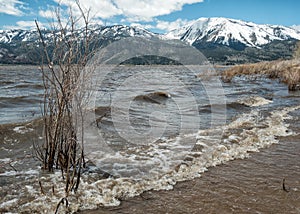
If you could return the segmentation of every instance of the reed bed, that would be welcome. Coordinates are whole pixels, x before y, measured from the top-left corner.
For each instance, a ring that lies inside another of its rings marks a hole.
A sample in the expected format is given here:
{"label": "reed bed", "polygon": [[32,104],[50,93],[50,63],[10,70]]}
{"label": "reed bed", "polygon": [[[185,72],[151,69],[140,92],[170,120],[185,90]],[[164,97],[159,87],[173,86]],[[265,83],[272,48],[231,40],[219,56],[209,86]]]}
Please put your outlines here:
{"label": "reed bed", "polygon": [[282,82],[288,85],[288,89],[291,91],[295,91],[300,89],[300,59],[294,59],[292,60],[280,60],[265,62],[261,62],[257,63],[240,65],[234,66],[226,70],[222,74],[222,80],[225,82],[229,82],[236,76],[246,75],[247,76],[264,76],[268,78],[274,79],[278,79]]}

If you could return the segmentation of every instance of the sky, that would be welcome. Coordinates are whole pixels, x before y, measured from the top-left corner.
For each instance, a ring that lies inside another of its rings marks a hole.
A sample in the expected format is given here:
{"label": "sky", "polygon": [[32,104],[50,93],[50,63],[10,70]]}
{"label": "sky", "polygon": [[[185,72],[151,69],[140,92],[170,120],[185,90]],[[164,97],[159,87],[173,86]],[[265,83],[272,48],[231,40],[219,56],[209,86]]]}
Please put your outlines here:
{"label": "sky", "polygon": [[[157,33],[164,33],[176,28],[181,27],[201,17],[223,17],[243,20],[253,22],[259,24],[269,24],[299,27],[300,31],[300,15],[299,11],[300,5],[300,0],[79,0],[80,4],[84,11],[90,11],[91,23],[95,23],[103,25],[110,25],[119,24],[133,26],[140,26]],[[68,8],[72,8],[72,12],[74,16],[79,16],[80,12],[76,6],[75,0],[0,0],[0,29],[34,29],[35,25],[34,20],[38,20],[41,26],[46,28],[53,20],[55,8],[60,5],[62,17],[67,17],[68,12]]]}

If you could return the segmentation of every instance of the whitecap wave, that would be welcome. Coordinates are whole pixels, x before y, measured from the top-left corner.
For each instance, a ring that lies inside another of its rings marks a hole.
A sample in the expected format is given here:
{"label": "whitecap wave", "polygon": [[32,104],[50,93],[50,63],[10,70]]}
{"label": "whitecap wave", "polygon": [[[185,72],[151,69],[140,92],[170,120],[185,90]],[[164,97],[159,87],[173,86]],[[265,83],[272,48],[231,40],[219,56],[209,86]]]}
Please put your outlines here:
{"label": "whitecap wave", "polygon": [[[59,212],[74,212],[78,210],[95,209],[100,206],[118,206],[122,199],[138,195],[147,190],[167,190],[172,189],[175,184],[180,181],[189,180],[198,177],[210,167],[239,158],[245,158],[249,156],[249,152],[256,152],[273,144],[278,143],[277,136],[286,136],[294,134],[288,129],[288,125],[285,121],[292,118],[289,113],[300,108],[300,106],[296,106],[274,111],[269,115],[263,117],[258,110],[253,110],[249,113],[245,113],[241,115],[229,124],[211,129],[205,130],[201,130],[193,136],[196,140],[196,144],[185,160],[180,164],[164,174],[151,177],[145,179],[121,178],[95,179],[100,175],[94,174],[83,174],[81,184],[77,193],[73,193],[68,197],[69,203],[68,208],[61,206]],[[2,209],[15,211],[30,212],[53,212],[61,198],[65,197],[64,188],[64,184],[58,172],[54,174],[46,176],[41,176],[40,179],[45,191],[44,195],[40,194],[39,187],[36,183],[32,186],[20,189],[20,197],[15,199],[8,195],[0,206]],[[17,207],[15,206],[24,194],[34,200]],[[223,131],[222,139],[216,138],[214,133]],[[55,194],[52,193],[52,185],[55,189]]]}
{"label": "whitecap wave", "polygon": [[249,96],[251,97],[247,97],[237,100],[238,103],[251,107],[255,107],[260,106],[267,105],[273,102],[274,101],[269,100],[259,96]]}

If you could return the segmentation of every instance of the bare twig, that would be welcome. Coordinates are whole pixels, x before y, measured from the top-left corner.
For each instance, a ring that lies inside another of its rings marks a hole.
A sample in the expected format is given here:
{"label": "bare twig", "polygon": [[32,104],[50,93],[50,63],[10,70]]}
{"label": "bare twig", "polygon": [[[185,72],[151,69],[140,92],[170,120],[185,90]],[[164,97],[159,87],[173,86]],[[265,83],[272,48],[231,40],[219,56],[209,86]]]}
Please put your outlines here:
{"label": "bare twig", "polygon": [[55,213],[56,214],[58,213],[59,208],[61,204],[64,205],[64,202],[67,208],[69,206],[68,199],[66,198],[62,198],[59,202],[56,208]]}
{"label": "bare twig", "polygon": [[39,183],[41,194],[43,194],[44,196],[45,193],[43,189],[43,187],[41,181],[39,179]]}
{"label": "bare twig", "polygon": [[[51,42],[46,42],[42,31],[39,26],[37,21],[35,21],[43,49],[47,68],[44,68],[44,62],[41,63],[41,71],[43,75],[44,91],[44,97],[43,116],[45,141],[43,146],[34,146],[38,159],[43,162],[43,168],[51,172],[55,169],[60,169],[62,173],[62,177],[65,181],[65,185],[66,197],[72,191],[76,191],[80,183],[82,167],[85,165],[84,156],[84,125],[83,120],[84,114],[83,109],[84,103],[84,99],[87,95],[84,90],[81,92],[81,87],[88,75],[83,73],[86,64],[89,57],[93,52],[90,48],[91,35],[89,31],[89,9],[86,13],[80,5],[79,1],[75,1],[81,13],[80,17],[75,17],[70,9],[67,23],[63,22],[61,12],[59,7],[55,10],[57,24],[51,25],[59,27],[52,30],[52,35]],[[77,32],[83,32],[77,30],[77,24],[80,19],[84,20],[83,35]],[[58,205],[58,209],[60,204],[64,202],[62,199]],[[73,106],[75,102],[77,106]]]}
{"label": "bare twig", "polygon": [[285,183],[285,178],[283,178],[282,185],[282,190],[286,192],[288,192],[290,191],[286,188]]}
{"label": "bare twig", "polygon": [[18,171],[10,162],[9,165],[12,169],[13,167],[13,169],[16,173]]}

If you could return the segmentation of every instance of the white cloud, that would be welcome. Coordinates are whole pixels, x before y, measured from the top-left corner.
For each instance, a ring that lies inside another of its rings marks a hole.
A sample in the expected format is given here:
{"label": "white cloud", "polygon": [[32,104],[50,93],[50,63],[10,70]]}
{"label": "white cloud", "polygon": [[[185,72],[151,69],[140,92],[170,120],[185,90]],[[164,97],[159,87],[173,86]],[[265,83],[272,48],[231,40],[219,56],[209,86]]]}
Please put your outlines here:
{"label": "white cloud", "polygon": [[175,11],[180,11],[185,4],[190,4],[202,2],[205,0],[129,0],[123,1],[125,0],[113,0],[115,4],[121,11],[122,9],[122,14],[128,18],[128,20],[133,21],[150,21],[155,17],[163,15],[167,15]]}
{"label": "white cloud", "polygon": [[36,25],[34,21],[19,21],[15,24],[17,24],[17,26],[21,27],[23,29],[31,29],[36,27]]}
{"label": "white cloud", "polygon": [[[4,26],[4,29],[18,29],[29,30],[36,29],[36,26],[35,21],[18,21],[15,26]],[[41,26],[41,28],[45,25],[42,23],[38,22],[40,28]]]}
{"label": "white cloud", "polygon": [[[122,11],[117,8],[110,0],[80,0],[79,2],[81,8],[86,16],[89,12],[88,19],[89,17],[89,24],[104,24],[106,19],[110,18],[117,15],[121,15]],[[75,0],[52,0],[59,5],[68,7],[63,11],[63,7],[59,7],[60,11],[57,10],[57,7],[50,7],[49,5],[47,10],[40,10],[39,15],[44,18],[48,19],[50,25],[54,28],[58,28],[57,21],[57,11],[58,12],[61,20],[64,26],[68,23],[68,19],[70,15],[70,10],[71,12],[77,26],[80,27],[85,25],[83,18],[80,18],[82,14]]]}
{"label": "white cloud", "polygon": [[53,10],[47,9],[49,10],[40,10],[39,12],[39,16],[44,17],[42,18],[52,19],[56,17],[54,9]]}
{"label": "white cloud", "polygon": [[170,22],[166,21],[162,21],[158,20],[156,26],[156,28],[161,30],[168,31],[169,31],[180,28],[181,27],[185,26],[194,21],[183,20],[181,19],[177,19],[176,21]]}
{"label": "white cloud", "polygon": [[[183,5],[203,2],[205,0],[125,0],[88,0],[81,0],[80,4],[85,11],[90,10],[91,17],[96,18],[107,19],[119,15],[123,15],[127,20],[132,21],[151,21],[155,17],[163,15],[167,15],[175,11],[178,11],[182,9]],[[80,12],[78,9],[74,0],[54,0],[56,2],[66,6],[72,7],[76,14],[80,16]]]}
{"label": "white cloud", "polygon": [[[80,0],[80,5],[84,12],[90,11],[89,12],[90,23],[107,23],[106,20],[112,20],[113,23],[115,18],[119,18],[115,16],[121,16],[121,22],[132,22],[131,26],[137,26],[142,27],[148,29],[157,29],[165,31],[169,31],[187,24],[189,21],[180,19],[172,22],[158,21],[156,17],[163,15],[167,15],[175,11],[180,11],[184,5],[203,2],[205,0],[125,0]],[[73,16],[77,17],[81,17],[81,12],[76,4],[76,1],[72,0],[53,0],[57,3],[63,6],[66,6],[71,9]],[[51,19],[55,18],[54,8],[49,7],[45,10],[40,10],[39,15],[44,18]],[[68,15],[68,10],[62,10],[61,18],[67,19]],[[82,26],[84,23],[82,19],[79,19],[78,26]],[[141,24],[137,22],[142,22],[147,24]],[[153,22],[156,22],[156,24],[152,25]],[[147,23],[151,22],[151,24]]]}
{"label": "white cloud", "polygon": [[18,16],[22,16],[23,14],[24,13],[20,10],[24,8],[24,3],[22,1],[16,0],[0,0],[0,13],[4,13],[10,15]]}
{"label": "white cloud", "polygon": [[[80,0],[80,5],[85,12],[89,11],[90,13],[90,17],[95,19],[100,18],[105,19],[110,18],[117,15],[121,15],[122,11],[118,8],[114,4],[111,0],[100,0],[102,1],[96,0]],[[64,5],[70,7],[75,14],[73,15],[80,15],[81,13],[74,0],[53,0],[62,5]]]}

